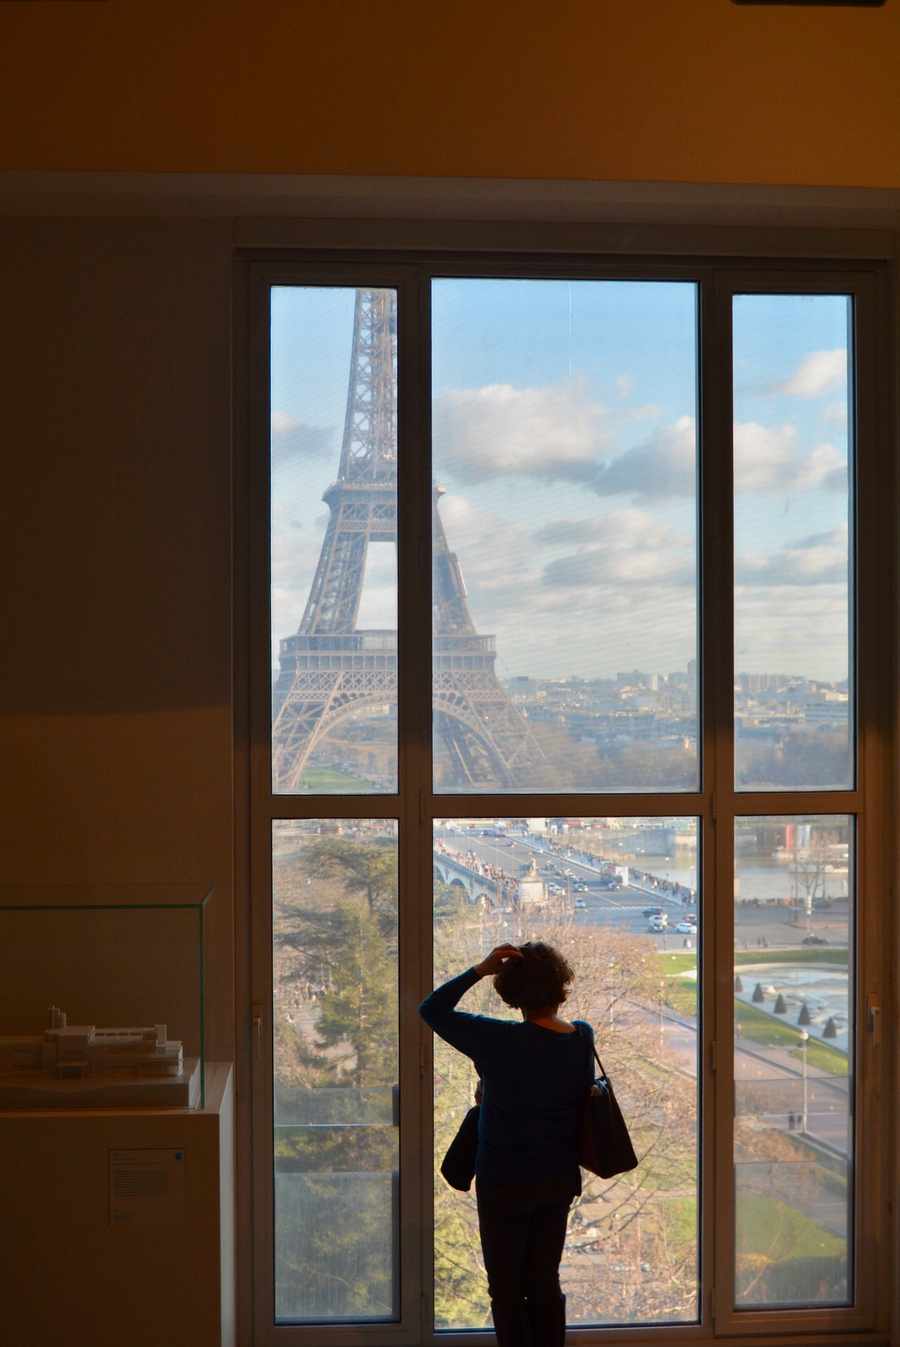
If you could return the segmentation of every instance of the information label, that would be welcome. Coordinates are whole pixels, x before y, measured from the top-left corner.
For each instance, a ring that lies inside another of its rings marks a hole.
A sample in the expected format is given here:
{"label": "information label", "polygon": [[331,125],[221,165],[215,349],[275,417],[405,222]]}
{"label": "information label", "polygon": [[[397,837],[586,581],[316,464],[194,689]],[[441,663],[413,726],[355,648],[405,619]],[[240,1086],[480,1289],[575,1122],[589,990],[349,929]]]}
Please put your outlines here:
{"label": "information label", "polygon": [[186,1194],[186,1152],[182,1149],[147,1149],[109,1150],[109,1220],[111,1225],[160,1226],[180,1224],[184,1218]]}

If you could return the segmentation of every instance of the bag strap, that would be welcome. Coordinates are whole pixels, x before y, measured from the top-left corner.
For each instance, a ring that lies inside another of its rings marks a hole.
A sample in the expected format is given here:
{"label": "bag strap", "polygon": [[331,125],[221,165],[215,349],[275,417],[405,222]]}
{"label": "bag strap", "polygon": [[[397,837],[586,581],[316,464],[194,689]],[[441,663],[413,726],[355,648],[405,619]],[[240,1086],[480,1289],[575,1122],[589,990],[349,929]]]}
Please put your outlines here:
{"label": "bag strap", "polygon": [[[600,1069],[601,1076],[605,1078],[606,1076],[605,1070],[597,1052],[595,1044],[591,1040],[591,1045],[594,1057]],[[587,1039],[588,1035],[579,1028],[578,1031],[583,1039]]]}

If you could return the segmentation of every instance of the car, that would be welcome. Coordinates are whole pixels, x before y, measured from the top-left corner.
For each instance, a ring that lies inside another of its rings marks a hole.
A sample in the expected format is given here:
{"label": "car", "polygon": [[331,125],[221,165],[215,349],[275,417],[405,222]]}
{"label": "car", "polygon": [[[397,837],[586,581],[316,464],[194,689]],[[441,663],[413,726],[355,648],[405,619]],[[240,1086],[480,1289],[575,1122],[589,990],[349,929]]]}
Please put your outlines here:
{"label": "car", "polygon": [[642,909],[642,916],[646,918],[650,918],[661,915],[666,915],[661,907],[657,906],[653,906]]}
{"label": "car", "polygon": [[668,922],[666,914],[662,913],[651,917],[648,923],[648,931],[651,933],[660,933],[666,931],[668,927]]}
{"label": "car", "polygon": [[827,939],[812,935],[810,935],[802,939],[801,944],[804,946],[820,946],[827,945],[828,943]]}
{"label": "car", "polygon": [[696,923],[685,921],[680,921],[675,928],[676,932],[680,934],[687,934],[696,935],[697,931]]}
{"label": "car", "polygon": [[582,910],[587,908],[587,902],[583,899],[579,898],[575,900],[574,905],[576,909]]}
{"label": "car", "polygon": [[583,881],[576,881],[573,887],[576,892],[586,892],[589,886]]}

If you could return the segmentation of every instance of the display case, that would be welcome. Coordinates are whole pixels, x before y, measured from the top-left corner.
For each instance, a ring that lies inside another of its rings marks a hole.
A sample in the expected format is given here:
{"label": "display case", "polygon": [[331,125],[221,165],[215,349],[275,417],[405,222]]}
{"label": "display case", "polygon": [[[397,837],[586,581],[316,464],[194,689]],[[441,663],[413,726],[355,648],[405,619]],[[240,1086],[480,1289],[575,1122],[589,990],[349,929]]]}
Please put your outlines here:
{"label": "display case", "polygon": [[59,1108],[197,1108],[205,1105],[204,1000],[205,921],[210,892],[189,885],[0,886],[0,1110]]}

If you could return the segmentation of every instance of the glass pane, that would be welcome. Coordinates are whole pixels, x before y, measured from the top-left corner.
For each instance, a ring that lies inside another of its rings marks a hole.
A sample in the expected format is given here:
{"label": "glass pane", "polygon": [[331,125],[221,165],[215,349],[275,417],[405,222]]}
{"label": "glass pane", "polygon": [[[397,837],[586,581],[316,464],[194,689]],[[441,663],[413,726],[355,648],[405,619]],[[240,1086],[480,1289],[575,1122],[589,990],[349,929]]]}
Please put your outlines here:
{"label": "glass pane", "polygon": [[[636,1171],[605,1181],[583,1171],[583,1192],[572,1204],[560,1274],[570,1325],[693,1322],[698,1315],[698,1223],[699,1148],[697,1066],[698,1022],[697,819],[442,819],[434,826],[434,976],[436,986],[476,964],[497,944],[545,941],[562,951],[576,974],[561,1017],[590,1021],[601,1058],[610,1075],[641,1161]],[[472,1099],[477,1077],[472,1060],[435,1036],[435,1303],[437,1328],[483,1329],[491,1322],[474,1195],[450,1189],[439,1173],[440,1160]],[[486,977],[466,994],[459,1008],[522,1024],[521,1014],[504,1006]],[[534,1049],[511,1038],[506,1062]],[[527,1056],[522,1073],[534,1072],[534,1056]]]}
{"label": "glass pane", "polygon": [[304,820],[273,823],[273,864],[275,1299],[277,1320],[328,1322],[396,1319],[399,1269],[398,1019],[397,1000],[397,834],[395,822],[382,820]]}
{"label": "glass pane", "polygon": [[738,789],[833,789],[853,787],[852,530],[851,490],[852,438],[852,305],[845,295],[743,295],[734,299],[735,647],[735,770]]}
{"label": "glass pane", "polygon": [[444,279],[433,286],[433,425],[435,481],[433,519],[435,785],[438,790],[588,791],[697,789],[696,406],[697,291],[692,283]]}
{"label": "glass pane", "polygon": [[852,819],[836,816],[747,817],[736,820],[734,1001],[736,1302],[738,1309],[845,1305],[852,1300],[853,1127],[854,1062],[853,985],[854,876]]}
{"label": "glass pane", "polygon": [[396,559],[397,518],[396,393],[396,293],[391,290],[335,288],[274,287],[271,312],[271,620],[273,641],[272,788],[279,793],[374,793],[396,791],[397,602]]}

